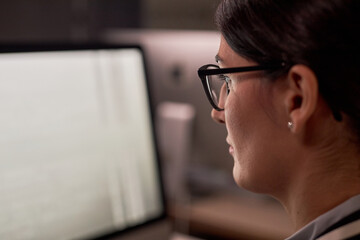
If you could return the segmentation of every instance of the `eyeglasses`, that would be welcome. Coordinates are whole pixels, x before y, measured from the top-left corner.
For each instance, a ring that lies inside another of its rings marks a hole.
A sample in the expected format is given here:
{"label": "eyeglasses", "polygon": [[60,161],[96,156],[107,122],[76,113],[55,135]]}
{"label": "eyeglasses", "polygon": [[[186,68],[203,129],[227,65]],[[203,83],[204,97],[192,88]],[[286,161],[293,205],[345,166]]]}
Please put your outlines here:
{"label": "eyeglasses", "polygon": [[220,111],[224,110],[223,106],[226,100],[226,98],[230,91],[229,83],[231,80],[223,74],[246,72],[264,70],[274,69],[283,67],[285,64],[271,65],[262,65],[245,67],[225,68],[221,68],[217,65],[212,64],[208,64],[203,66],[198,69],[198,74],[202,82],[206,95],[212,106],[215,110]]}

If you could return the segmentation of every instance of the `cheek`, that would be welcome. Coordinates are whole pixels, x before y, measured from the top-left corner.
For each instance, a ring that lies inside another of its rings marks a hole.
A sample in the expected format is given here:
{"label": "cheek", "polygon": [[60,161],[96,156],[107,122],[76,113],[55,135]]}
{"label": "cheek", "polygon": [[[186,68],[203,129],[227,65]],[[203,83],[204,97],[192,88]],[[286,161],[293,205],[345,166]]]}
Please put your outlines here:
{"label": "cheek", "polygon": [[265,112],[264,107],[258,94],[254,93],[254,89],[249,88],[247,92],[242,92],[241,98],[239,94],[229,96],[227,102],[225,114],[226,125],[230,141],[234,148],[234,165],[233,174],[237,184],[249,190],[257,192],[264,192],[259,188],[269,188],[267,186],[275,184],[278,173],[277,169],[278,167],[277,148],[274,137],[277,131],[276,125],[272,118]]}
{"label": "cheek", "polygon": [[255,125],[256,116],[258,115],[257,111],[259,111],[260,107],[255,97],[255,90],[252,84],[248,84],[252,82],[246,82],[240,86],[242,88],[236,88],[228,97],[225,106],[225,121],[229,136],[233,144],[237,144],[237,142],[242,142],[248,137],[251,132],[251,126]]}

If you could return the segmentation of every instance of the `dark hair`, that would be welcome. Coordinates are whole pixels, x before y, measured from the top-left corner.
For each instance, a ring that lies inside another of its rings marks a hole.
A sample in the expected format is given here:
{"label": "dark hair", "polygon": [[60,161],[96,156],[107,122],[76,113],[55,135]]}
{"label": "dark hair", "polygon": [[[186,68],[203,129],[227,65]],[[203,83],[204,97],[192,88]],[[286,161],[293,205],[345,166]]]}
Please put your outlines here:
{"label": "dark hair", "polygon": [[229,0],[223,0],[218,7],[215,17],[216,23],[224,38],[232,49],[241,56],[261,64],[271,64],[285,61],[286,67],[267,74],[270,78],[275,79],[287,72],[293,64],[304,64],[311,68],[315,73],[318,79],[320,93],[334,112],[335,118],[340,121],[342,112],[348,115],[352,120],[352,124],[360,138],[360,73],[359,48],[360,40],[358,32],[360,25],[360,0],[354,0]]}

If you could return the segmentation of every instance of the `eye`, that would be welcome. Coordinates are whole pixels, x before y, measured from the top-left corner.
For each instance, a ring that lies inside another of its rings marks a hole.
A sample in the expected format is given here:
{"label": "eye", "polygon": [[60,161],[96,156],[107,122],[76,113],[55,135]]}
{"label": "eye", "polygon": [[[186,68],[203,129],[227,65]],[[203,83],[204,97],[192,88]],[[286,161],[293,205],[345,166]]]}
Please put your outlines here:
{"label": "eye", "polygon": [[221,80],[221,81],[225,81],[227,93],[228,95],[230,92],[231,84],[232,82],[230,77],[222,74],[220,75],[219,76]]}
{"label": "eye", "polygon": [[220,73],[219,78],[220,80],[225,81],[227,80],[227,77],[225,75],[221,74]]}
{"label": "eye", "polygon": [[225,75],[222,74],[220,75],[219,76],[221,80],[227,82],[225,83],[230,83],[231,81],[230,77],[229,77]]}

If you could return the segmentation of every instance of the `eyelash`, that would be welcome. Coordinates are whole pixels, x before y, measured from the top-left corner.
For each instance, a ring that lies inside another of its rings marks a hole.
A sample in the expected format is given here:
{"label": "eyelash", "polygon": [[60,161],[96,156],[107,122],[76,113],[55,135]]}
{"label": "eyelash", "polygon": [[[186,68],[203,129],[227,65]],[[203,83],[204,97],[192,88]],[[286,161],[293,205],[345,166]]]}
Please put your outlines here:
{"label": "eyelash", "polygon": [[220,75],[221,79],[227,82],[230,82],[231,80],[228,76],[224,75]]}

